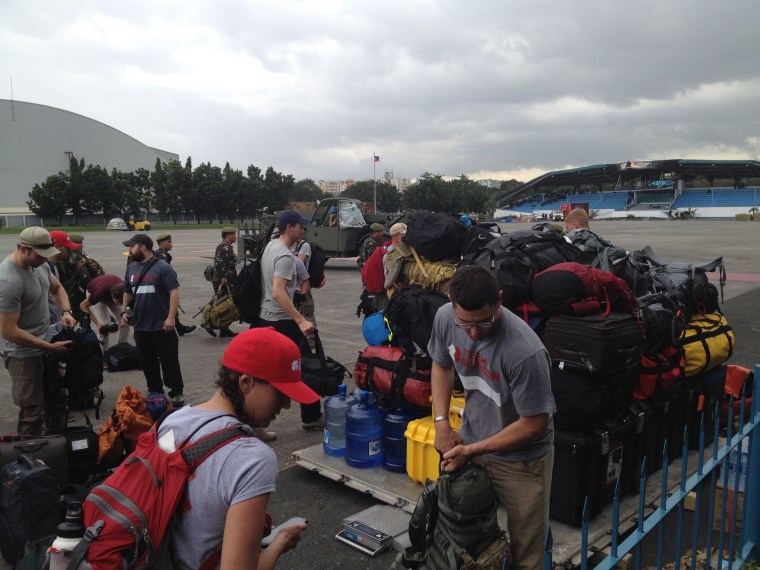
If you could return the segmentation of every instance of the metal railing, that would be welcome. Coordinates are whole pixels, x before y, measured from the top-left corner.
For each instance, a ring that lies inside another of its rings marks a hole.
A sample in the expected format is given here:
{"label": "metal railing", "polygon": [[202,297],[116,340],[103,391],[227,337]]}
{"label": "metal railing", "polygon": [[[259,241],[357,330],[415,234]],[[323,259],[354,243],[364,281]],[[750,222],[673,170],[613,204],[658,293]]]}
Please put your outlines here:
{"label": "metal railing", "polygon": [[[745,414],[748,405],[745,382],[739,406],[734,405],[733,397],[729,400],[727,422],[720,422],[720,401],[716,403],[716,417],[712,443],[706,446],[704,416],[701,421],[696,465],[690,465],[688,426],[684,426],[683,453],[681,458],[679,483],[673,488],[668,486],[668,471],[678,463],[669,466],[667,440],[663,447],[663,467],[660,474],[661,481],[656,510],[648,514],[646,494],[647,470],[645,457],[640,472],[638,505],[635,528],[621,533],[620,516],[620,479],[618,479],[612,506],[609,543],[602,548],[607,556],[599,560],[599,544],[591,548],[589,542],[589,502],[585,500],[580,545],[580,569],[610,570],[617,567],[642,568],[643,540],[657,536],[657,569],[679,560],[675,568],[697,568],[697,551],[704,552],[706,562],[699,568],[739,569],[745,561],[760,559],[760,510],[755,492],[760,490],[760,443],[753,445],[756,429],[760,424],[760,405],[756,397],[752,397],[750,414]],[[674,551],[666,552],[665,519],[671,514],[676,517],[677,530],[675,536]],[[555,564],[552,557],[553,543],[551,527],[548,531],[545,547],[545,569],[550,570]],[[694,515],[690,531],[684,520],[686,501],[693,499]],[[760,372],[759,363],[755,368],[752,395]],[[705,504],[708,524],[701,524]],[[690,562],[685,565],[681,557],[690,553]],[[719,436],[722,425],[726,431],[724,439]],[[747,446],[746,462],[742,444]],[[720,527],[715,531],[713,521]],[[734,460],[729,468],[730,457]]]}

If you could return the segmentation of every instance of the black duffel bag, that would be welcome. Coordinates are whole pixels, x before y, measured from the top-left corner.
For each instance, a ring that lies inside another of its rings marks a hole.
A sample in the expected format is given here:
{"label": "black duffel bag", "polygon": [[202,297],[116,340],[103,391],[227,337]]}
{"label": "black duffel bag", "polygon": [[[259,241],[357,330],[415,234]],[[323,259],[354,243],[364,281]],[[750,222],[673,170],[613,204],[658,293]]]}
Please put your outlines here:
{"label": "black duffel bag", "polygon": [[464,240],[468,230],[462,219],[451,215],[427,212],[416,212],[408,219],[406,232],[402,239],[403,242],[414,247],[418,253],[429,261],[436,262],[444,260],[459,261]]}
{"label": "black duffel bag", "polygon": [[341,364],[330,357],[326,356],[321,341],[317,332],[315,330],[314,335],[315,340],[316,354],[302,356],[302,379],[304,383],[322,397],[337,395],[339,391],[338,386],[344,382],[345,378],[351,378],[352,374]]}

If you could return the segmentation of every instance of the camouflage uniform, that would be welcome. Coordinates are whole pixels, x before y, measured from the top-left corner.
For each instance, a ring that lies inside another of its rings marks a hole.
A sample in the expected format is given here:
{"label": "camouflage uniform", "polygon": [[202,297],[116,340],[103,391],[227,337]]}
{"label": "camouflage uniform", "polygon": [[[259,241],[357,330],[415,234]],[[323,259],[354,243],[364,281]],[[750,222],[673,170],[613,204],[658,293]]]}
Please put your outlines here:
{"label": "camouflage uniform", "polygon": [[170,264],[171,264],[173,258],[169,252],[162,248],[157,248],[154,252],[154,256],[159,259],[165,261]]}
{"label": "camouflage uniform", "polygon": [[86,298],[87,292],[86,287],[90,280],[97,276],[106,274],[101,265],[93,259],[78,251],[71,250],[66,259],[57,263],[61,282],[68,295],[73,313],[74,319],[80,320],[83,314],[79,307],[81,302]]}
{"label": "camouflage uniform", "polygon": [[229,286],[233,288],[237,274],[236,268],[237,258],[233,246],[225,240],[217,246],[214,259],[215,276],[213,282],[214,291],[217,291],[222,277],[227,277]]}
{"label": "camouflage uniform", "polygon": [[379,240],[375,240],[370,237],[363,242],[359,255],[357,259],[357,263],[360,269],[362,268],[364,264],[369,258],[375,250],[378,247],[383,244],[384,237]]}

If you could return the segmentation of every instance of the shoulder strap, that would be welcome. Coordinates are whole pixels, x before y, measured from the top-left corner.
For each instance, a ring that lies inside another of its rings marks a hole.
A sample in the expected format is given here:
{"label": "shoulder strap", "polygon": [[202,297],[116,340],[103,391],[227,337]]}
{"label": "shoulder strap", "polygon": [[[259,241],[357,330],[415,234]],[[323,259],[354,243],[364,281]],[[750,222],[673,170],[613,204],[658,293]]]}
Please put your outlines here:
{"label": "shoulder strap", "polygon": [[135,284],[132,289],[135,295],[137,290],[141,284],[145,276],[152,266],[160,260],[154,256],[152,260],[143,268]]}

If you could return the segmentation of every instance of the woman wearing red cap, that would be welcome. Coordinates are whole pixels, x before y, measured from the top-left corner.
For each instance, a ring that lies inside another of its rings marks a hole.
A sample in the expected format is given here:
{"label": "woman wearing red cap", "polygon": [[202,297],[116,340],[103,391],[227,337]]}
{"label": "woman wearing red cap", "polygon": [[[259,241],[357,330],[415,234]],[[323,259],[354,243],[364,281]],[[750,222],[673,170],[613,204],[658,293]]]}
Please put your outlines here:
{"label": "woman wearing red cap", "polygon": [[[274,567],[280,555],[296,547],[307,524],[295,524],[282,529],[265,550],[261,549],[269,496],[275,489],[277,466],[274,451],[254,436],[235,440],[220,448],[201,464],[188,484],[186,497],[190,510],[184,510],[173,527],[171,552],[175,569],[215,568],[215,560],[222,569],[269,569]],[[320,397],[301,381],[301,354],[295,343],[272,328],[248,329],[233,338],[223,355],[214,395],[205,403],[195,406],[187,406],[169,415],[161,425],[159,432],[160,444],[167,449],[197,431],[192,437],[192,442],[220,429],[241,424],[265,429],[283,408],[289,409],[291,398],[301,403],[315,403]]]}

